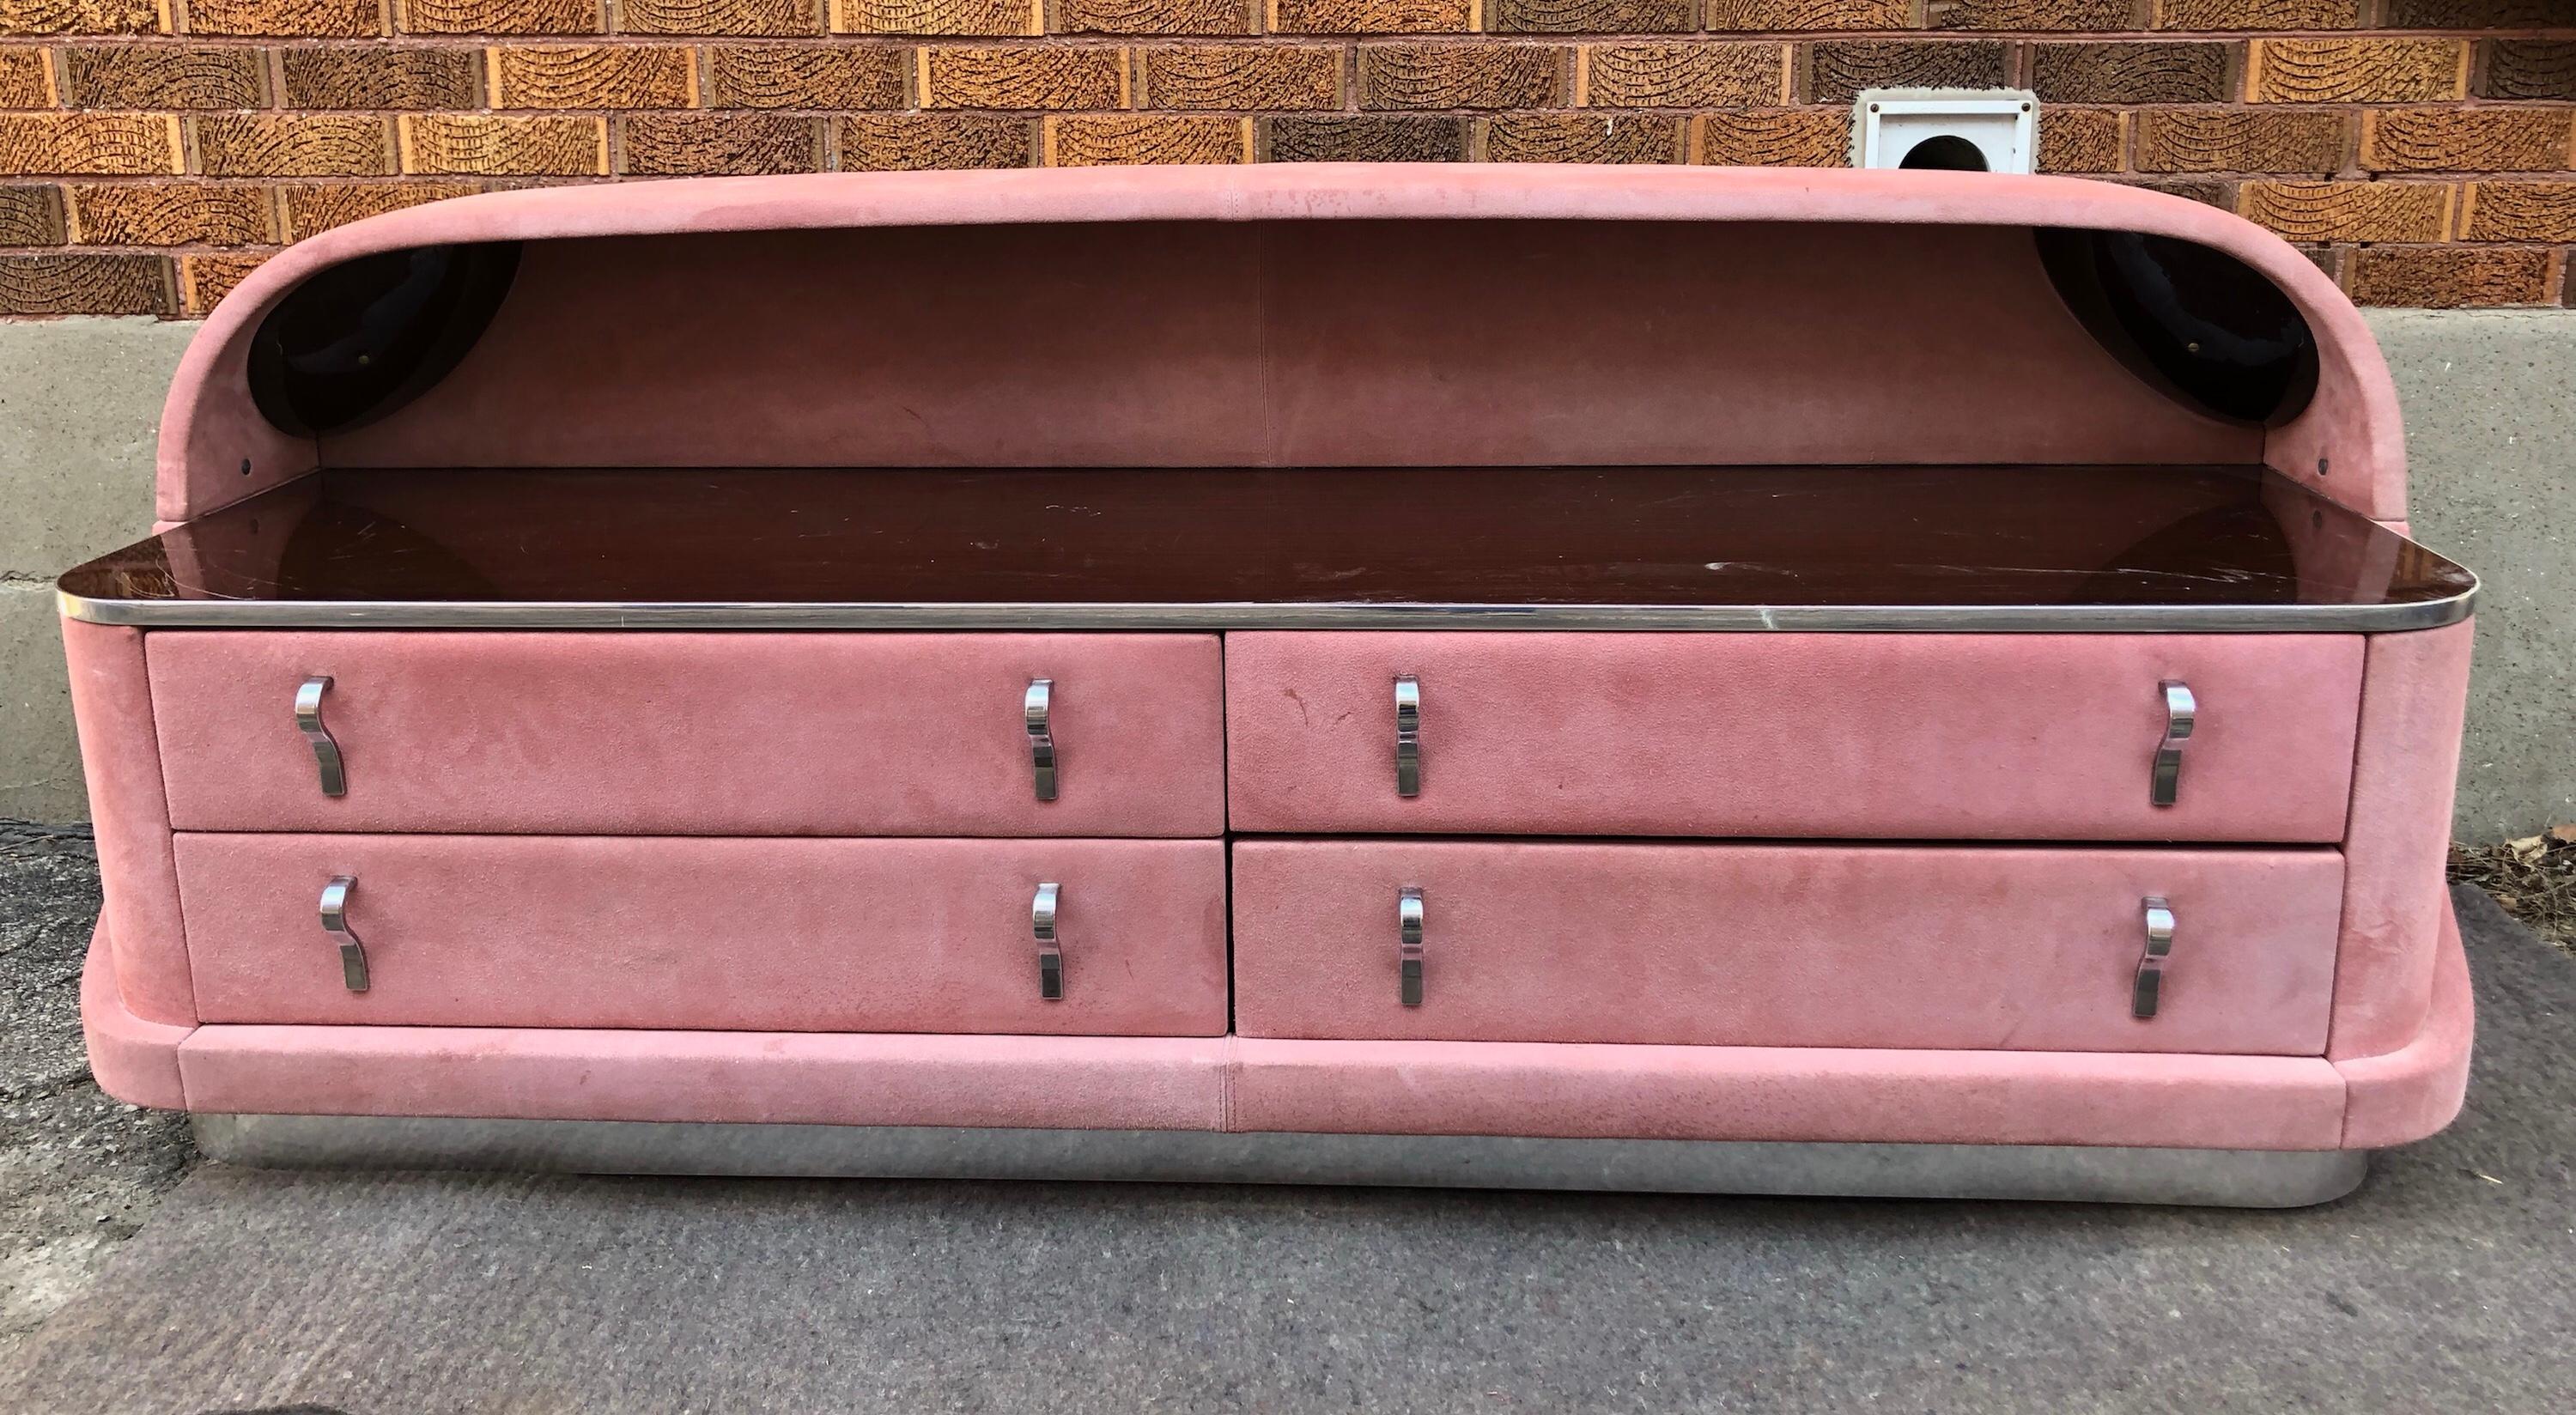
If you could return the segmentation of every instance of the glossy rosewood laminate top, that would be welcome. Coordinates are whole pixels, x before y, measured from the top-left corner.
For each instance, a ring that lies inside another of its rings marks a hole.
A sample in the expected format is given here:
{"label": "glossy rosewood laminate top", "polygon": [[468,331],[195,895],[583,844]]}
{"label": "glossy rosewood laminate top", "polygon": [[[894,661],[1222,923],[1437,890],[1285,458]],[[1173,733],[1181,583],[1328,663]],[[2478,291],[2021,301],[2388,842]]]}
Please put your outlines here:
{"label": "glossy rosewood laminate top", "polygon": [[2466,617],[2477,581],[2459,566],[2270,472],[2244,467],[1681,467],[1301,469],[424,469],[323,471],[81,566],[60,581],[66,613],[97,622],[200,626],[1069,628],[1382,627],[2068,631],[2354,631],[2429,627]]}

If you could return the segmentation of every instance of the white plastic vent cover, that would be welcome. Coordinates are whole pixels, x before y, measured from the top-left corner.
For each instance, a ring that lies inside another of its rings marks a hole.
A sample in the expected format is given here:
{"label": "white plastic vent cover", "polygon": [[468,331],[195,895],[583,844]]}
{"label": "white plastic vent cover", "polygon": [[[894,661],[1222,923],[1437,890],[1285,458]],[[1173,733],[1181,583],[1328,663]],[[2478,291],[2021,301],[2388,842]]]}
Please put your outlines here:
{"label": "white plastic vent cover", "polygon": [[1854,165],[1865,168],[1920,168],[2025,173],[2035,171],[2037,104],[2033,94],[2023,91],[1940,91],[1881,89],[1862,91],[1855,103]]}

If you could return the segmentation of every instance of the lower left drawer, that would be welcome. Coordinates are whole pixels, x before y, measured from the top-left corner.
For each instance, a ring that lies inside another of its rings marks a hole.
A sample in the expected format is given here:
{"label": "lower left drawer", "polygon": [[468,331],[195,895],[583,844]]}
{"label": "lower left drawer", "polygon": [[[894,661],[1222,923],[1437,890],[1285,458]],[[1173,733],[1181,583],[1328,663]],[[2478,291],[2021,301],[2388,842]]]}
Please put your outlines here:
{"label": "lower left drawer", "polygon": [[176,837],[179,886],[198,1012],[204,1022],[1090,1035],[1216,1036],[1227,1031],[1225,847],[1216,840],[1068,840],[193,834]]}

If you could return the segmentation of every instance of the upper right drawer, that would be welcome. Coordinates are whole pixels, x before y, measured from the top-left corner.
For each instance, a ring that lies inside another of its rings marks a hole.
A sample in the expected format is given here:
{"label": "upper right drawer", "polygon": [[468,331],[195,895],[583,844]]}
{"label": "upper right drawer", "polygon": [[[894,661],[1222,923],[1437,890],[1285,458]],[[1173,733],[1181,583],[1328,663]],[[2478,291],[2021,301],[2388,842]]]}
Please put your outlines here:
{"label": "upper right drawer", "polygon": [[[1832,838],[2329,842],[2342,838],[2364,662],[2360,636],[1278,632],[1229,635],[1225,665],[1230,825],[1239,831]],[[2155,788],[2160,756],[2173,766],[2169,805]]]}

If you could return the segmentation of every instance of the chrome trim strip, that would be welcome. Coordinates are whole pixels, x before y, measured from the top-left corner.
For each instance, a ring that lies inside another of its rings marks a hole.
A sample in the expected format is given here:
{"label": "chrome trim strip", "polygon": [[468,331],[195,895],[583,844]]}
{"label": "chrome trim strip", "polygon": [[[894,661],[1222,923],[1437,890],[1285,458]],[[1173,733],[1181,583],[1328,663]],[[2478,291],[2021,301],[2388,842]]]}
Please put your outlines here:
{"label": "chrome trim strip", "polygon": [[2392,605],[2030,606],[1709,606],[1302,603],[1059,604],[431,602],[89,599],[57,589],[61,614],[83,622],[136,627],[461,629],[1090,630],[1416,629],[1537,631],[2099,633],[2382,633],[2437,628],[2469,618],[2480,590],[2474,587],[2448,599]]}
{"label": "chrome trim strip", "polygon": [[2111,1147],[1548,1139],[1526,1137],[1063,1130],[334,1116],[198,1114],[193,1120],[200,1147],[218,1162],[279,1167],[458,1168],[645,1174],[1340,1184],[1730,1194],[2058,1200],[2286,1208],[2326,1202],[2353,1191],[2365,1176],[2369,1152],[2208,1150]]}

